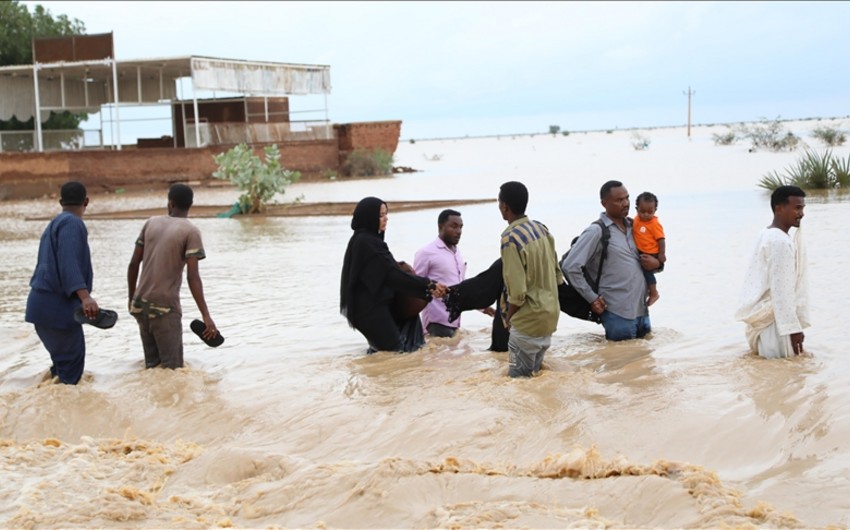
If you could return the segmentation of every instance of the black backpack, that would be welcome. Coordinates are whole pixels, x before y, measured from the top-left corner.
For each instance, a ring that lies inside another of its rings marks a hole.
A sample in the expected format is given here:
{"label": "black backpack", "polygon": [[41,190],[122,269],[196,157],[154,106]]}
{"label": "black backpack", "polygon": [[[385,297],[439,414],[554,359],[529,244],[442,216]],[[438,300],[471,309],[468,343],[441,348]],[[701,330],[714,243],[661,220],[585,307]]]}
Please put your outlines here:
{"label": "black backpack", "polygon": [[[570,285],[566,273],[564,273],[566,281],[558,287],[559,295],[559,302],[561,311],[574,318],[601,323],[601,316],[593,312],[590,307],[590,303]],[[595,281],[590,275],[585,265],[581,268],[584,278],[594,291],[598,292],[603,264],[607,256],[607,249],[610,237],[610,229],[600,220],[596,220],[593,224],[598,224],[602,230],[601,241],[601,253],[598,270]],[[559,263],[563,272],[563,265],[570,251],[569,249],[562,257]],[[572,248],[580,236],[576,236],[571,243]]]}

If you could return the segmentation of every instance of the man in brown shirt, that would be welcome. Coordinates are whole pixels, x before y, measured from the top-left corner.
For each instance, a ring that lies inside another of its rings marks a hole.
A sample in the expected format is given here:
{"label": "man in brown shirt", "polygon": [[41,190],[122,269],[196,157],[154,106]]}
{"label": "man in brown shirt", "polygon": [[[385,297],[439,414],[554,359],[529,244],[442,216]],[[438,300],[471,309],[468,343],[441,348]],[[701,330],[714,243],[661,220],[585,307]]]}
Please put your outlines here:
{"label": "man in brown shirt", "polygon": [[[183,268],[187,267],[187,279],[191,293],[201,313],[205,325],[204,338],[209,339],[216,336],[216,326],[211,318],[205,301],[198,263],[205,255],[199,229],[187,219],[193,200],[193,190],[185,184],[173,184],[168,192],[168,215],[152,217],[145,223],[139,236],[128,268],[129,310],[139,323],[146,368],[161,366],[165,368],[179,368],[183,366],[183,352],[180,293]],[[138,268],[143,263],[140,277]]]}

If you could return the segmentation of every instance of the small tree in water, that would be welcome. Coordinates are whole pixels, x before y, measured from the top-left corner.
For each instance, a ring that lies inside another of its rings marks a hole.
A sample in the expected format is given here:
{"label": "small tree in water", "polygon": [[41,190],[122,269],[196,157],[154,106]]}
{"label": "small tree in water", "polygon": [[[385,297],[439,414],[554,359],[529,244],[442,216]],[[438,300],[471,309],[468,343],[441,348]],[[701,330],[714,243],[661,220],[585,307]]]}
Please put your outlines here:
{"label": "small tree in water", "polygon": [[223,153],[213,156],[218,168],[212,176],[216,178],[229,181],[243,192],[238,201],[241,213],[246,214],[262,213],[276,193],[284,193],[287,186],[301,178],[300,172],[283,169],[280,163],[280,153],[278,147],[274,145],[264,147],[264,160],[257,156],[249,146],[242,143]]}

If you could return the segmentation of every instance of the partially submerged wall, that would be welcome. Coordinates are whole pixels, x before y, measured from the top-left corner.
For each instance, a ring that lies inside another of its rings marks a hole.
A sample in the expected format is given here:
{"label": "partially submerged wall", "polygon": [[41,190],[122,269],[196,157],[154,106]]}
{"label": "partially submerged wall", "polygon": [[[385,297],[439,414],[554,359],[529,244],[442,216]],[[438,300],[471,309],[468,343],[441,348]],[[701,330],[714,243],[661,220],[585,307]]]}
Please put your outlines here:
{"label": "partially submerged wall", "polygon": [[[127,148],[120,151],[104,150],[56,151],[41,153],[0,153],[0,200],[39,197],[57,193],[60,186],[68,180],[77,180],[84,183],[91,192],[112,191],[119,188],[132,189],[162,189],[174,182],[209,181],[217,167],[212,156],[233,147],[221,145],[203,148]],[[334,124],[337,139],[279,142],[282,165],[288,169],[300,171],[304,178],[314,178],[328,171],[337,173],[347,154],[356,149],[383,149],[394,154],[399,140],[401,121],[383,121],[342,124]],[[254,149],[259,155],[262,151],[263,145],[255,144]]]}
{"label": "partially submerged wall", "polygon": [[344,124],[335,124],[334,126],[339,144],[339,165],[343,163],[350,152],[360,149],[367,150],[383,149],[392,154],[397,149],[402,121],[380,121],[378,122],[360,122]]}
{"label": "partially submerged wall", "polygon": [[[142,149],[67,151],[58,151],[42,153],[0,153],[0,200],[38,197],[57,193],[60,186],[68,180],[77,180],[85,184],[90,192],[111,191],[119,188],[132,189],[161,189],[174,182],[209,181],[217,167],[213,159],[214,155],[227,150],[229,145],[195,149],[153,148]],[[329,169],[336,171],[338,167],[338,146],[336,140],[318,140],[293,142],[279,144],[282,165],[288,169],[298,170],[307,177],[320,174]],[[256,144],[255,151],[260,155],[264,146]]]}

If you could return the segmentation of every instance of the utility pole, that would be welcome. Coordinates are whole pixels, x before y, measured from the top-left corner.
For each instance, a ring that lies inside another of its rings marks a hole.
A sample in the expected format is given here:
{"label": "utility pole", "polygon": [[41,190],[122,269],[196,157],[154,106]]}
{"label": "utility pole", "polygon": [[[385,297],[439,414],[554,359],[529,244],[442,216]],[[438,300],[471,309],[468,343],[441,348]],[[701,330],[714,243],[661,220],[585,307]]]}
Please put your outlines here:
{"label": "utility pole", "polygon": [[690,140],[691,134],[691,98],[696,92],[691,90],[689,85],[687,92],[683,92],[683,94],[688,96],[688,104],[687,127],[687,135]]}

